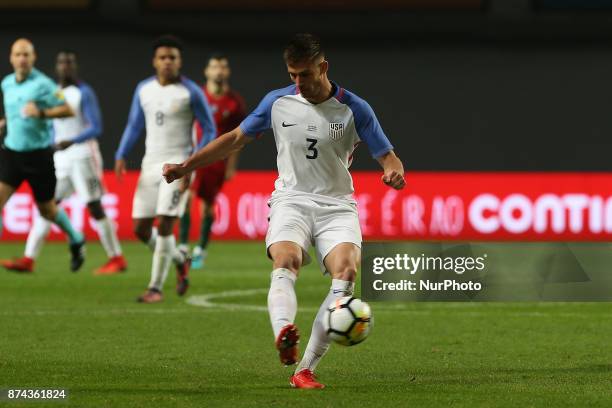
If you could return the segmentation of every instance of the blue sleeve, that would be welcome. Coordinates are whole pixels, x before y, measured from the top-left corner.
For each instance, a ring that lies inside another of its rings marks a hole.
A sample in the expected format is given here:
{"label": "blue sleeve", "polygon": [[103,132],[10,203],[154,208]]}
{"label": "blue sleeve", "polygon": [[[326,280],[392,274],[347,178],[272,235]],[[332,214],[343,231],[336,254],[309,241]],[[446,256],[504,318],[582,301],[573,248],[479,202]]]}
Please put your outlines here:
{"label": "blue sleeve", "polygon": [[375,158],[379,158],[393,149],[393,147],[383,131],[377,118],[374,112],[368,103],[362,99],[352,96],[348,102],[349,108],[353,111],[355,125],[357,133],[360,139],[366,143],[371,154]]}
{"label": "blue sleeve", "polygon": [[102,133],[102,122],[101,113],[96,95],[91,87],[85,84],[80,84],[79,87],[81,91],[81,110],[88,125],[83,131],[73,139],[73,143],[81,143],[91,139],[98,138]]}
{"label": "blue sleeve", "polygon": [[266,130],[270,129],[272,125],[271,120],[271,116],[272,106],[277,99],[283,96],[295,94],[296,90],[296,85],[291,85],[291,86],[269,92],[262,100],[256,108],[244,119],[240,125],[241,130],[246,134],[252,136],[257,136]]}
{"label": "blue sleeve", "polygon": [[195,117],[199,123],[202,130],[202,138],[196,149],[199,150],[215,138],[217,133],[216,126],[209,106],[202,90],[192,81],[183,78],[182,83],[188,88],[190,95],[191,107]]}
{"label": "blue sleeve", "polygon": [[125,158],[129,153],[138,139],[141,135],[145,126],[145,119],[143,110],[140,101],[139,94],[143,83],[141,82],[135,91],[132,102],[128,119],[128,122],[121,139],[120,145],[116,152],[115,157],[116,160]]}

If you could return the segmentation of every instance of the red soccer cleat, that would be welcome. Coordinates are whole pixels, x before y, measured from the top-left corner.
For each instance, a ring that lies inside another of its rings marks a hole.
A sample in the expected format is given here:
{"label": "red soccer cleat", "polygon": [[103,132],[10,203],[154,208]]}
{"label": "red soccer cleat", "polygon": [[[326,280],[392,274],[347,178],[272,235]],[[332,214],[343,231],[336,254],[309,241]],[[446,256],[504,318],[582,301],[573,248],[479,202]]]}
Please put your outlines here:
{"label": "red soccer cleat", "polygon": [[177,278],[177,282],[176,291],[179,296],[183,296],[187,291],[189,287],[189,281],[188,276],[189,270],[191,266],[191,257],[187,254],[183,252],[185,256],[183,263],[176,264]]}
{"label": "red soccer cleat", "polygon": [[147,290],[144,294],[139,297],[138,297],[137,301],[140,303],[158,303],[163,301],[163,296],[161,291],[160,291],[156,289],[152,288]]}
{"label": "red soccer cleat", "polygon": [[0,265],[7,269],[7,270],[19,272],[27,272],[25,273],[33,272],[34,260],[28,257],[0,260]]}
{"label": "red soccer cleat", "polygon": [[123,272],[127,269],[127,263],[123,255],[119,255],[111,258],[105,264],[94,271],[94,275],[108,275],[117,274]]}
{"label": "red soccer cleat", "polygon": [[299,331],[296,325],[292,324],[288,324],[282,328],[276,340],[275,344],[278,351],[281,363],[287,366],[295,364],[297,361],[298,357]]}
{"label": "red soccer cleat", "polygon": [[308,369],[302,369],[297,373],[292,376],[290,380],[290,385],[295,388],[308,389],[321,389],[326,386],[316,381],[316,377],[312,371]]}

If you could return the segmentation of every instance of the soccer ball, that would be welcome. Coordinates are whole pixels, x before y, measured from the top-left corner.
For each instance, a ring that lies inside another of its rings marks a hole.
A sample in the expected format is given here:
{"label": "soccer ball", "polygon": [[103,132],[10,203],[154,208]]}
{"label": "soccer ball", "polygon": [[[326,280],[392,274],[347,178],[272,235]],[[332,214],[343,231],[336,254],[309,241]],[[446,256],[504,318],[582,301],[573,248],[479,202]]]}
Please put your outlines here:
{"label": "soccer ball", "polygon": [[371,329],[373,322],[370,306],[365,302],[350,296],[339,298],[330,303],[325,313],[323,321],[324,328],[328,336],[337,343],[346,346],[351,346],[360,343],[366,339]]}

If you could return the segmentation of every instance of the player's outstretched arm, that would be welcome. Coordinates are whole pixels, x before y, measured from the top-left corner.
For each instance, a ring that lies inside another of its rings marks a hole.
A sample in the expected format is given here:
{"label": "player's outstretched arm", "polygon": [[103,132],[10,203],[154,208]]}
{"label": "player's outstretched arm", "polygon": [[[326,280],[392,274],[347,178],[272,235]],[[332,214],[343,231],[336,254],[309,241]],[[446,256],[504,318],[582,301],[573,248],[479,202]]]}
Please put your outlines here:
{"label": "player's outstretched arm", "polygon": [[403,163],[395,154],[392,150],[377,158],[378,161],[382,167],[384,172],[382,179],[383,183],[397,190],[404,188],[405,184]]}
{"label": "player's outstretched arm", "polygon": [[188,158],[185,162],[178,164],[164,164],[163,169],[163,175],[167,182],[169,183],[184,176],[197,168],[206,166],[215,162],[226,158],[231,154],[240,150],[253,139],[242,131],[240,127],[236,127],[235,129],[218,137],[196,152]]}

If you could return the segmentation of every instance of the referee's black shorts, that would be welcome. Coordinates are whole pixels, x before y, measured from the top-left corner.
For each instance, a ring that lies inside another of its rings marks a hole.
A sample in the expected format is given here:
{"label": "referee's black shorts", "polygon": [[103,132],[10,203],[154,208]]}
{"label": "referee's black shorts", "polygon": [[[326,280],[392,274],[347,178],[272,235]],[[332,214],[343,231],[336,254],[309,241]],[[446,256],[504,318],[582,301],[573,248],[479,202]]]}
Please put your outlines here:
{"label": "referee's black shorts", "polygon": [[0,149],[0,181],[5,183],[16,189],[20,186],[23,181],[27,181],[32,189],[34,197],[37,202],[45,202],[53,199],[55,194],[56,180],[53,156],[53,149],[49,148],[24,152],[13,151],[3,146]]}

